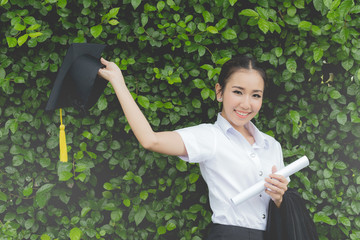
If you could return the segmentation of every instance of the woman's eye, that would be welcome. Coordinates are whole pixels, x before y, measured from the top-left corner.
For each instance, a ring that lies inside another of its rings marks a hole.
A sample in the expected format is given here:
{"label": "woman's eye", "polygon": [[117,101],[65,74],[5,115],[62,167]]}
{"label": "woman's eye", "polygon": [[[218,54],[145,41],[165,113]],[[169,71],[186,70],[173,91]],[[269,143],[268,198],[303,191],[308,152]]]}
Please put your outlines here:
{"label": "woman's eye", "polygon": [[252,95],[256,98],[261,98],[261,95],[257,94]]}
{"label": "woman's eye", "polygon": [[235,94],[242,94],[242,92],[237,90],[233,91]]}

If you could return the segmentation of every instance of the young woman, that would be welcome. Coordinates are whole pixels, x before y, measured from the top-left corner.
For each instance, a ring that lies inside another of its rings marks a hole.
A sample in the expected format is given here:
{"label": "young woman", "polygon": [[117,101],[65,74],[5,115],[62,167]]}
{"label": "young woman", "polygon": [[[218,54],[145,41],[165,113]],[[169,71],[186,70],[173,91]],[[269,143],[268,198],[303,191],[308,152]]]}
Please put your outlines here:
{"label": "young woman", "polygon": [[[259,131],[251,121],[258,113],[261,108],[266,80],[264,71],[256,66],[256,62],[248,57],[238,57],[230,60],[223,65],[218,82],[215,87],[217,100],[222,103],[222,109],[214,124],[203,124],[174,131],[154,132],[127,89],[122,73],[115,63],[100,59],[105,68],[99,70],[99,75],[111,82],[128,121],[136,137],[143,147],[149,150],[169,155],[175,155],[186,161],[199,163],[202,175],[208,186],[210,206],[213,212],[212,220],[213,224],[208,239],[213,240],[251,239],[258,240],[264,239],[264,232],[266,228],[268,203],[271,199],[280,208],[284,194],[287,189],[288,180],[282,176],[273,173],[284,166],[281,147],[275,139]],[[230,199],[254,184],[264,179],[266,190],[257,196],[239,205],[234,205]]]}

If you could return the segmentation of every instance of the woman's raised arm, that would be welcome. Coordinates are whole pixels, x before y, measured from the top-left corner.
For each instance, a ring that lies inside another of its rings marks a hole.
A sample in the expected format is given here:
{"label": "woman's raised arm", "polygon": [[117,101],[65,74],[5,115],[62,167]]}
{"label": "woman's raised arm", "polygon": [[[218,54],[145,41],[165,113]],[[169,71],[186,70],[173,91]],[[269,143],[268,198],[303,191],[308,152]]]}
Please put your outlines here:
{"label": "woman's raised arm", "polygon": [[186,149],[182,140],[179,134],[173,131],[159,132],[154,132],[149,123],[134,100],[125,84],[124,78],[121,71],[117,65],[102,58],[101,63],[106,67],[100,69],[98,73],[101,77],[109,81],[112,85],[126,117],[133,132],[140,143],[145,149],[169,155],[173,155],[182,156],[187,155]]}

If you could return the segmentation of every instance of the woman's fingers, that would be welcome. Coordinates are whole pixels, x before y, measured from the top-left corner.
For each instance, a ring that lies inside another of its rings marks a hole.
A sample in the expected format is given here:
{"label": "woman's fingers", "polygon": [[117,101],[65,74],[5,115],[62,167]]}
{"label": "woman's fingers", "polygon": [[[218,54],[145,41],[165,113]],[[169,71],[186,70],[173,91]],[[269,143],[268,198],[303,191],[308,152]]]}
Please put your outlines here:
{"label": "woman's fingers", "polygon": [[284,177],[280,175],[274,174],[277,170],[276,167],[273,167],[272,170],[273,173],[269,175],[269,177],[265,179],[265,185],[266,189],[265,191],[272,199],[278,207],[280,207],[283,197],[288,188],[288,180]]}

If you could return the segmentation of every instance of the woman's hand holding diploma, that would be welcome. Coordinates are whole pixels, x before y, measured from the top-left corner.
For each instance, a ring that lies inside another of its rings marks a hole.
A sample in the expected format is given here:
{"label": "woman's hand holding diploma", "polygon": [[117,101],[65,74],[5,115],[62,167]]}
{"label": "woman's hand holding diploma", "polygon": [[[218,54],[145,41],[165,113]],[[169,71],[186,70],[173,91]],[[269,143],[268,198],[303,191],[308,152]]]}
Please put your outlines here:
{"label": "woman's hand holding diploma", "polygon": [[269,177],[265,178],[265,185],[264,185],[266,188],[265,192],[270,196],[278,208],[279,208],[282,202],[283,198],[283,196],[287,190],[287,186],[289,182],[284,176],[276,174],[277,170],[276,166],[272,166],[272,174],[269,175]]}
{"label": "woman's hand holding diploma", "polygon": [[309,165],[309,160],[305,155],[285,167],[277,171],[277,169],[273,167],[272,170],[273,173],[269,175],[269,177],[262,180],[258,182],[242,192],[230,199],[236,205],[248,200],[253,197],[265,190],[270,196],[273,200],[277,207],[280,207],[282,200],[284,194],[287,189],[288,179],[286,178]]}

